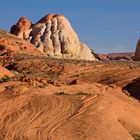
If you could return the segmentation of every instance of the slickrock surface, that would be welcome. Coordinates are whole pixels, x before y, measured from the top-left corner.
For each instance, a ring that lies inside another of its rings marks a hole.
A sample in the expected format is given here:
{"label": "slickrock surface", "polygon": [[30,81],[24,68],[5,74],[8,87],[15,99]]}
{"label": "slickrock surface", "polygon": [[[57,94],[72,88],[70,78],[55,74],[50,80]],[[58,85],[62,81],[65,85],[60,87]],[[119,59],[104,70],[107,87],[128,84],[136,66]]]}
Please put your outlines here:
{"label": "slickrock surface", "polygon": [[71,26],[69,22],[63,15],[50,14],[39,20],[36,24],[32,25],[30,21],[25,17],[20,18],[17,24],[13,26],[12,25],[11,32],[19,37],[28,41],[38,48],[40,51],[44,53],[48,56],[55,58],[66,58],[71,59],[90,60],[95,60],[95,58],[90,49],[84,44],[80,42],[78,37],[76,33]]}
{"label": "slickrock surface", "polygon": [[134,60],[136,61],[140,61],[140,39],[139,39],[137,44],[136,47],[135,55]]}
{"label": "slickrock surface", "polygon": [[140,63],[136,62],[118,61],[96,62],[98,61],[90,62],[85,61],[50,59],[51,58],[21,55],[23,56],[13,58],[13,62],[7,64],[7,68],[17,73],[17,75],[9,81],[4,81],[0,83],[0,140],[67,140],[133,140],[135,138],[140,136],[140,106],[139,99],[140,101],[139,88],[140,80],[135,80],[140,78]]}
{"label": "slickrock surface", "polygon": [[[11,28],[11,32],[23,39],[24,38],[25,40],[28,36],[28,35],[30,32],[31,31],[27,32],[30,28],[32,24],[24,15],[23,17],[21,17],[17,23],[17,25],[13,25]],[[27,34],[27,37],[26,36]]]}

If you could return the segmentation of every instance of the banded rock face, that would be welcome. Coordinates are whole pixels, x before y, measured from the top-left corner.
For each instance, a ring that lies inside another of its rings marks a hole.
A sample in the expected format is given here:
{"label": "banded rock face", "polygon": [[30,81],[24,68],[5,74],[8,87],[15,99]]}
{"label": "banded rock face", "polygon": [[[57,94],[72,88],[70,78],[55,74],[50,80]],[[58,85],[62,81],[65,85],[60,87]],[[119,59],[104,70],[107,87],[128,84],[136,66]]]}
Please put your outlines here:
{"label": "banded rock face", "polygon": [[12,26],[11,31],[11,32],[19,37],[28,41],[37,47],[40,51],[44,53],[48,56],[55,58],[66,58],[71,59],[90,60],[95,60],[95,58],[90,49],[84,44],[80,42],[78,37],[77,35],[71,26],[68,20],[62,15],[61,15],[50,14],[39,20],[36,24],[32,25],[32,23],[25,17],[20,18],[20,19],[17,24],[17,25]]}
{"label": "banded rock face", "polygon": [[134,60],[136,61],[140,61],[140,40],[139,38],[136,48]]}

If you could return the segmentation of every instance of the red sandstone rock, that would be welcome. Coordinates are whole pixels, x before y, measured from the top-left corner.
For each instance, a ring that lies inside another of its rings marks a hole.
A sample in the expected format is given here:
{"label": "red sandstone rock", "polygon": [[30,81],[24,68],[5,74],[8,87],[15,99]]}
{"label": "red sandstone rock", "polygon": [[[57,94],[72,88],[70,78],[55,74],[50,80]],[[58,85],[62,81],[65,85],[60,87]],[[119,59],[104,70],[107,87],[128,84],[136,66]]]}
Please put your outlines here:
{"label": "red sandstone rock", "polygon": [[30,34],[30,28],[32,24],[30,20],[29,20],[24,16],[20,18],[16,25],[13,25],[11,28],[11,33],[12,33],[20,37],[20,38],[27,39],[28,37],[29,32]]}
{"label": "red sandstone rock", "polygon": [[8,77],[13,77],[15,75],[9,71],[5,68],[1,66],[0,67],[0,78],[3,78],[7,76]]}
{"label": "red sandstone rock", "polygon": [[12,60],[12,56],[14,55],[18,55],[23,54],[35,56],[43,56],[44,54],[39,51],[33,45],[26,41],[21,39],[16,36],[2,30],[0,30],[0,65],[5,65],[5,62],[9,60],[8,59]]}

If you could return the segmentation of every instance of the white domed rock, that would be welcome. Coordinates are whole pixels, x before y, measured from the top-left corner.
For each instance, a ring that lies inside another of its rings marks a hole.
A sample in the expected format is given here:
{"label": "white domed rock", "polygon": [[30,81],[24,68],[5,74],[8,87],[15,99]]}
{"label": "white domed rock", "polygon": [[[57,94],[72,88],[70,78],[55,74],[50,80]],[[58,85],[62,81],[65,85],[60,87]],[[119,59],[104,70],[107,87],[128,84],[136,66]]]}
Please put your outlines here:
{"label": "white domed rock", "polygon": [[[40,20],[35,24],[34,25],[28,24],[27,29],[26,27],[22,28],[21,25],[19,28],[17,23],[17,25],[14,25],[14,29],[11,29],[11,33],[15,34],[21,38],[27,40],[35,46],[42,52],[46,54],[48,56],[55,58],[62,58],[73,59],[88,60],[92,60],[90,61],[96,60],[90,49],[84,44],[80,42],[78,37],[76,33],[71,26],[68,20],[62,15],[49,14]],[[15,33],[15,29],[19,29],[20,27],[20,30],[16,30],[16,32]],[[27,23],[29,23],[29,20],[27,19]],[[18,21],[19,24],[21,22],[19,21]],[[26,24],[26,21],[24,21],[25,22]],[[26,36],[25,34],[26,32]]]}

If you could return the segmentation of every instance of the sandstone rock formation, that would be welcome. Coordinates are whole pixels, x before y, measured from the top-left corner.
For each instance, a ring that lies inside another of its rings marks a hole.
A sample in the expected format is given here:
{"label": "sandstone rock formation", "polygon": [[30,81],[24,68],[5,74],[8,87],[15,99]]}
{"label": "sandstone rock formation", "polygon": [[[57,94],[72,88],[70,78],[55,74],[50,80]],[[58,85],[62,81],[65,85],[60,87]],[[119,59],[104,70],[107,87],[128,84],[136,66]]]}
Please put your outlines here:
{"label": "sandstone rock formation", "polygon": [[1,66],[0,67],[0,78],[2,78],[6,76],[9,77],[13,77],[15,75],[9,71],[5,68]]}
{"label": "sandstone rock formation", "polygon": [[13,25],[11,28],[11,32],[16,35],[20,37],[20,38],[24,38],[24,39],[28,38],[28,34],[30,33],[30,30],[29,30],[31,26],[32,23],[29,21],[31,20],[29,20],[24,16],[22,17],[21,17],[17,23],[17,25]]}
{"label": "sandstone rock formation", "polygon": [[21,53],[23,55],[27,54],[25,55],[34,56],[44,56],[44,54],[40,52],[36,47],[35,49],[35,46],[24,40],[20,39],[20,38],[5,31],[0,29],[0,65],[5,66],[5,65],[9,60],[9,62],[12,61],[14,55],[15,56],[20,55],[21,57]]}
{"label": "sandstone rock formation", "polygon": [[77,35],[71,26],[68,20],[62,15],[49,14],[38,21],[36,24],[32,25],[30,21],[25,17],[20,18],[20,19],[16,25],[12,26],[11,31],[11,32],[19,37],[28,41],[37,47],[40,51],[44,53],[48,56],[56,58],[65,58],[72,59],[91,60],[95,60],[95,58],[90,49],[84,44],[80,42],[78,37]]}
{"label": "sandstone rock formation", "polygon": [[140,40],[139,38],[136,48],[134,60],[136,61],[140,61]]}

